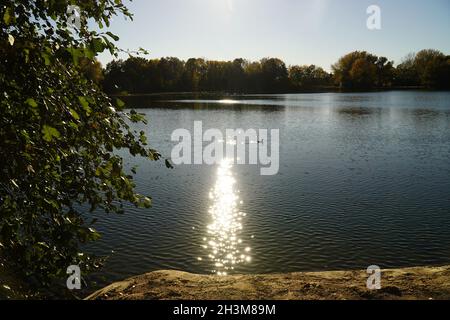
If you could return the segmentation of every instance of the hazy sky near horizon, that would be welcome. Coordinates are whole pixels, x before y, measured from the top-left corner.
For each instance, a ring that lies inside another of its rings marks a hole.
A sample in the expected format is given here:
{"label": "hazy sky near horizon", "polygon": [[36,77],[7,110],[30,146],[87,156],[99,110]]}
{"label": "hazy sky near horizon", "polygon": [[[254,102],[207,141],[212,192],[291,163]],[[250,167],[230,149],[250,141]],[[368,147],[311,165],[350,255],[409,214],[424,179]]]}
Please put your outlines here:
{"label": "hazy sky near horizon", "polygon": [[[264,57],[277,57],[289,64],[316,64],[329,70],[331,65],[342,55],[354,50],[366,50],[375,54],[385,56],[397,63],[410,52],[416,52],[425,48],[434,48],[450,55],[450,0],[241,0],[135,0],[131,2],[125,2],[135,16],[133,21],[126,21],[120,17],[115,17],[109,30],[120,36],[119,47],[134,50],[141,47],[151,51],[147,58],[158,58],[166,56],[173,56],[185,59],[192,57],[200,57],[217,60],[230,60],[240,57],[252,60],[258,60]],[[381,30],[370,30],[365,26],[369,15],[365,12],[370,5],[378,5],[381,9]],[[99,58],[104,65],[113,58],[104,52]]]}

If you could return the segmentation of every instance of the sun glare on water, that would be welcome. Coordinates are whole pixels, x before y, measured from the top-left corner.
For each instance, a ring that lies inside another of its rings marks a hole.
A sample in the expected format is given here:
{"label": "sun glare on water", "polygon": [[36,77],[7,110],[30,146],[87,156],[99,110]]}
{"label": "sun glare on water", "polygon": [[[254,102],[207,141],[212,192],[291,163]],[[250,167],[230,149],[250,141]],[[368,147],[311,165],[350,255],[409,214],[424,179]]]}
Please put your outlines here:
{"label": "sun glare on water", "polygon": [[205,243],[204,248],[208,250],[209,256],[214,265],[214,273],[224,276],[236,268],[234,267],[240,263],[252,261],[249,255],[250,247],[244,247],[242,240],[239,237],[243,228],[242,219],[246,215],[239,210],[240,201],[235,188],[236,180],[233,176],[232,167],[232,161],[228,159],[223,159],[217,170],[217,178],[214,186],[210,192],[209,197],[212,203],[209,209],[209,213],[211,221],[207,228],[208,237],[204,239]]}
{"label": "sun glare on water", "polygon": [[238,102],[237,100],[227,99],[224,99],[217,101],[222,104],[237,104]]}

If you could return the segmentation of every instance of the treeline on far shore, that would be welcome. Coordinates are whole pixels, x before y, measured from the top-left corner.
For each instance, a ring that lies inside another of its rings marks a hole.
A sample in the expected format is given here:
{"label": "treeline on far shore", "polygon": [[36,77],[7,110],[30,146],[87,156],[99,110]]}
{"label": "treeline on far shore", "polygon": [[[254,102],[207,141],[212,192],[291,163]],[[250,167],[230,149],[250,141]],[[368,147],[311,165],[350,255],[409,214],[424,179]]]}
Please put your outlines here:
{"label": "treeline on far shore", "polygon": [[185,61],[172,57],[150,60],[140,57],[131,57],[126,60],[113,60],[103,70],[99,62],[81,65],[89,78],[100,84],[108,94],[145,94],[169,92],[217,92],[240,93],[270,93],[299,92],[312,90],[339,89],[353,91],[409,87],[433,89],[450,89],[450,56],[431,48],[407,55],[397,66],[385,57],[380,57],[364,51],[354,51],[342,57],[333,65],[331,74],[316,65],[288,66],[279,58],[267,58],[254,62],[239,58],[232,61],[215,61],[198,58],[192,58]]}

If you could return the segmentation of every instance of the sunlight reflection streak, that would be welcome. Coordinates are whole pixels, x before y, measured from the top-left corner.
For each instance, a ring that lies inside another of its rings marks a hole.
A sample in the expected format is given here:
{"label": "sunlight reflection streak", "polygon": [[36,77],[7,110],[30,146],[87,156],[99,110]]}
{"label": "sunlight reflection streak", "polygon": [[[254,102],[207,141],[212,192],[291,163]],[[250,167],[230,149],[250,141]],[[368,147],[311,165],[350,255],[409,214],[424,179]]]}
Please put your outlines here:
{"label": "sunlight reflection streak", "polygon": [[242,230],[242,217],[246,215],[239,211],[238,204],[242,203],[239,198],[235,190],[235,185],[236,181],[232,173],[232,161],[228,159],[223,159],[217,170],[217,177],[216,182],[209,195],[212,204],[209,209],[209,214],[213,222],[207,226],[208,237],[203,239],[205,243],[204,248],[208,250],[209,254],[209,258],[213,261],[214,268],[213,272],[219,275],[226,275],[235,268],[236,264],[252,261],[249,255],[250,247],[242,248],[242,241],[239,237]]}

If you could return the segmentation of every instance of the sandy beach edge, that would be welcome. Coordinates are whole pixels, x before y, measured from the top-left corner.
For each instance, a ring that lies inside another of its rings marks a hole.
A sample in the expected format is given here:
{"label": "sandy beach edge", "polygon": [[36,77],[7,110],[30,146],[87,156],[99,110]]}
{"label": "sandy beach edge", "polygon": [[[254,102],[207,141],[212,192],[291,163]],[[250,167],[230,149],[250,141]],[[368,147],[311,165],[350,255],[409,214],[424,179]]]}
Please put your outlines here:
{"label": "sandy beach edge", "polygon": [[379,300],[387,299],[418,300],[445,300],[450,299],[450,265],[439,267],[421,267],[390,269],[383,269],[381,275],[381,290],[369,290],[366,285],[369,275],[365,270],[347,271],[301,272],[278,274],[254,275],[232,275],[228,276],[202,275],[172,270],[155,271],[129,278],[125,280],[113,283],[89,295],[86,299],[91,300],[99,299],[104,300],[362,300],[374,299]]}

